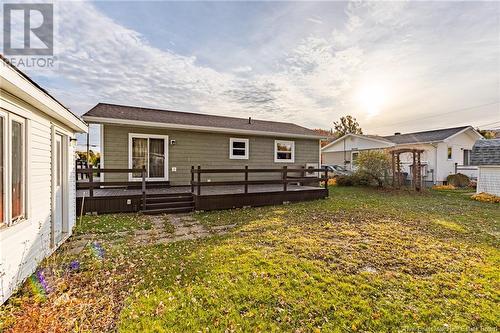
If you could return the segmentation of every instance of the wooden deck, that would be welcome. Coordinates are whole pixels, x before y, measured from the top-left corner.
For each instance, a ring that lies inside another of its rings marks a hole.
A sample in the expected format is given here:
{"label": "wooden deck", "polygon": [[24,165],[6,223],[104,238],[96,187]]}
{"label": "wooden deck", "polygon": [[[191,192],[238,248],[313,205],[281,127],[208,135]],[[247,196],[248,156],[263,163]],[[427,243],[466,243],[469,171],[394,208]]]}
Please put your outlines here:
{"label": "wooden deck", "polygon": [[[200,195],[204,196],[211,195],[243,194],[245,189],[241,186],[235,185],[230,185],[226,186],[202,186]],[[142,189],[121,189],[111,188],[109,189],[103,188],[93,190],[93,197],[140,196],[142,195]],[[173,186],[171,187],[146,189],[146,195],[159,195],[164,194],[168,195],[173,194],[178,194],[191,193],[190,186]],[[266,184],[262,185],[248,185],[248,193],[282,192],[283,186],[278,184]],[[321,187],[289,185],[286,191],[304,191],[320,189]],[[89,197],[89,190],[77,190],[77,198]]]}
{"label": "wooden deck", "polygon": [[[97,169],[101,172],[123,173],[142,172],[142,182],[102,182],[93,176],[96,170],[86,169],[79,172],[88,173],[88,178],[77,182],[77,207],[78,213],[95,213],[136,212],[141,211],[145,213],[155,214],[197,210],[215,210],[252,206],[260,206],[271,205],[324,198],[328,196],[328,190],[317,185],[328,178],[327,169],[288,169],[284,167],[280,169],[227,169],[204,169],[191,167],[191,184],[187,186],[172,186],[167,182],[150,182],[145,180],[145,169]],[[201,173],[235,174],[240,173],[244,176],[244,180],[238,181],[231,180],[225,181],[202,181]],[[271,173],[278,175],[274,179],[260,180],[249,180],[249,173]],[[312,173],[325,172],[325,177],[313,176],[306,176],[307,172]],[[291,177],[291,173],[300,174],[300,177]]]}

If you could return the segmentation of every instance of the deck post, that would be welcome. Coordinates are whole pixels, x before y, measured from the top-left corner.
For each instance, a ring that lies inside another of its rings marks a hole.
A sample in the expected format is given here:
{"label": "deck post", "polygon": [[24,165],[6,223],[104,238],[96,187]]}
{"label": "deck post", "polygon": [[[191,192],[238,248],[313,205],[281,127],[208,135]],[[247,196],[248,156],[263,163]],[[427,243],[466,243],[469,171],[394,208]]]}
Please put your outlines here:
{"label": "deck post", "polygon": [[326,165],[324,168],[325,184],[325,189],[328,189],[328,168]]}
{"label": "deck post", "polygon": [[287,166],[283,166],[283,191],[286,192],[287,190]]}
{"label": "deck post", "polygon": [[191,193],[194,193],[194,165],[192,165],[191,168]]}
{"label": "deck post", "polygon": [[248,165],[246,165],[245,168],[245,178],[244,193],[247,194],[248,192]]}
{"label": "deck post", "polygon": [[86,170],[90,172],[86,175],[88,175],[89,185],[89,197],[92,198],[94,193],[93,192],[94,185],[93,184],[93,168],[92,164],[89,164],[88,166],[88,170]]}
{"label": "deck post", "polygon": [[197,174],[197,195],[200,196],[201,192],[201,167],[202,166],[198,165],[197,170],[198,171]]}
{"label": "deck post", "polygon": [[416,189],[416,158],[415,151],[413,151],[412,154],[413,165],[412,172],[412,182],[413,182],[412,186],[415,191]]}
{"label": "deck post", "polygon": [[143,166],[141,171],[142,185],[142,209],[145,210],[146,208],[146,169],[144,165]]}

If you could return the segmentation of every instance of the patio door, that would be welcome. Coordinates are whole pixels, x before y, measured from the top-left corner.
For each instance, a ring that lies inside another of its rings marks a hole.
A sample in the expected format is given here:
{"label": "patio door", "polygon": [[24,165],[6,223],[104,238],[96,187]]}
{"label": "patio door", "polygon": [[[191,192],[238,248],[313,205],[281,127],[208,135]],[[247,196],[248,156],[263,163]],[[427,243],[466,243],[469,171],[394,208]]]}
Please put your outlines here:
{"label": "patio door", "polygon": [[61,242],[64,230],[64,226],[65,220],[64,216],[66,200],[67,200],[65,178],[66,171],[65,168],[66,164],[65,162],[66,152],[65,154],[63,135],[56,133],[54,137],[53,151],[53,175],[52,179],[54,192],[53,197],[54,202],[53,211],[52,227],[54,244],[58,244]]}

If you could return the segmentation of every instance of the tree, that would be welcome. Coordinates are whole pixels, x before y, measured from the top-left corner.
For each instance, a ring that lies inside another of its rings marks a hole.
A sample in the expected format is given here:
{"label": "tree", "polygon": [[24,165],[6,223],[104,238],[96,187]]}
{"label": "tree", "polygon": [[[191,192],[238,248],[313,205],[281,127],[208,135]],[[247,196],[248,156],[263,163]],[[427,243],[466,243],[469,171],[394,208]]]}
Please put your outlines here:
{"label": "tree", "polygon": [[[91,150],[89,150],[89,155],[88,162],[94,166],[97,166],[100,162],[100,154],[99,152],[95,152]],[[76,152],[78,155],[79,159],[83,160],[87,160],[87,152],[85,151],[78,151]]]}
{"label": "tree", "polygon": [[480,130],[479,128],[475,129],[486,139],[495,139],[496,135],[496,131],[494,130]]}
{"label": "tree", "polygon": [[355,134],[363,134],[360,126],[356,119],[350,115],[346,115],[348,116],[342,117],[340,118],[339,122],[334,122],[335,134],[339,137],[350,133]]}
{"label": "tree", "polygon": [[356,164],[358,168],[357,172],[361,177],[366,176],[370,180],[375,180],[380,188],[381,186],[382,188],[385,177],[390,169],[391,163],[388,154],[382,151],[375,150],[369,151],[360,152],[357,159]]}
{"label": "tree", "polygon": [[332,129],[328,130],[320,129],[313,129],[313,131],[314,131],[320,135],[324,136],[326,138],[325,140],[321,140],[321,147],[323,147],[338,137],[334,134]]}

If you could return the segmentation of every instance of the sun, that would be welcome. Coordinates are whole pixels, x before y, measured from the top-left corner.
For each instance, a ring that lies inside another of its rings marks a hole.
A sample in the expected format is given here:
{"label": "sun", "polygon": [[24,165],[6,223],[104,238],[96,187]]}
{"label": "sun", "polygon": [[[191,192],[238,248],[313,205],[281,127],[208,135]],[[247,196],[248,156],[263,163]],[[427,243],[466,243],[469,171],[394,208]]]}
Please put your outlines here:
{"label": "sun", "polygon": [[374,116],[378,114],[381,110],[385,101],[386,97],[385,91],[383,87],[378,85],[369,85],[362,88],[359,92],[357,98],[360,105],[365,112],[370,116]]}

